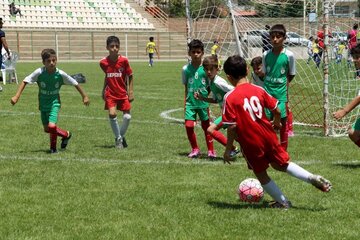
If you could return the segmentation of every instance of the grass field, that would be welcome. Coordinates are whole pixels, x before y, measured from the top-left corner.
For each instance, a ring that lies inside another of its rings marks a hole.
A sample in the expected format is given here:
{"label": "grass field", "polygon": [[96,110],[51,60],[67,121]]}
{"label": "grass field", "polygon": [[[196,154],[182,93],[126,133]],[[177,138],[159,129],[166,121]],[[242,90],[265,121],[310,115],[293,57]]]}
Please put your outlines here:
{"label": "grass field", "polygon": [[[132,62],[135,80],[135,100],[132,106],[132,120],[126,136],[129,145],[128,149],[120,150],[113,148],[114,140],[101,97],[103,75],[97,63],[59,63],[58,67],[71,74],[81,72],[87,76],[88,82],[82,85],[92,101],[89,107],[82,106],[81,98],[75,88],[64,85],[61,91],[62,109],[60,114],[59,127],[72,131],[73,136],[66,151],[51,155],[47,153],[49,146],[48,136],[43,132],[37,107],[37,86],[27,86],[17,106],[11,106],[10,99],[16,92],[17,84],[6,85],[0,95],[0,239],[328,239],[358,239],[359,195],[357,185],[360,181],[360,150],[347,138],[323,138],[321,129],[295,126],[295,137],[290,139],[289,150],[292,160],[312,172],[321,174],[333,182],[333,190],[326,195],[311,186],[285,174],[270,170],[270,174],[293,204],[293,208],[287,211],[266,208],[262,205],[250,205],[239,201],[236,194],[236,187],[243,179],[254,176],[247,168],[243,158],[238,158],[233,165],[224,165],[221,158],[211,161],[204,157],[192,161],[186,157],[190,147],[181,121],[182,115],[184,88],[180,81],[180,71],[184,62],[160,62],[150,69],[146,63]],[[17,69],[20,80],[42,63],[19,63]],[[198,139],[202,152],[206,153],[202,129],[196,128]],[[219,157],[223,154],[223,147],[215,143]],[[266,194],[265,201],[272,200]]]}

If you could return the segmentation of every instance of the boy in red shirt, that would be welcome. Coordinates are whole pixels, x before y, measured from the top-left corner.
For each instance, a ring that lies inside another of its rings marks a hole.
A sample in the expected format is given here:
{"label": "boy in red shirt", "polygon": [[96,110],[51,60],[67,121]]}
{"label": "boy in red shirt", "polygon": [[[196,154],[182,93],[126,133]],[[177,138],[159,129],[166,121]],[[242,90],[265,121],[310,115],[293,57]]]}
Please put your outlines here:
{"label": "boy in red shirt", "polygon": [[[284,195],[275,183],[267,174],[267,168],[271,165],[274,169],[285,172],[303,181],[310,183],[322,191],[327,192],[331,190],[331,183],[321,176],[313,174],[294,163],[290,162],[289,156],[285,149],[281,146],[274,129],[281,129],[280,112],[278,108],[278,100],[271,96],[262,88],[249,83],[247,78],[248,70],[246,62],[240,55],[235,55],[228,58],[224,64],[224,70],[230,83],[236,87],[225,95],[225,101],[223,109],[223,123],[228,125],[227,135],[228,139],[226,149],[224,155],[224,162],[230,163],[230,154],[235,138],[240,143],[243,154],[248,164],[249,169],[252,169],[254,173],[262,185],[264,190],[276,201],[269,206],[280,208],[287,208],[291,207],[291,203]],[[266,117],[264,110],[265,108],[269,109],[274,115],[274,120],[272,124]]]}
{"label": "boy in red shirt", "polygon": [[[100,66],[105,74],[104,85],[102,94],[105,102],[105,107],[109,112],[110,125],[115,136],[115,147],[120,148],[126,148],[128,145],[124,137],[129,125],[131,117],[130,112],[131,106],[130,102],[134,100],[133,91],[133,73],[127,58],[119,54],[120,42],[119,38],[115,36],[109,36],[107,39],[107,50],[109,51],[109,55],[100,61]],[[117,110],[123,111],[123,121],[121,127],[119,126],[117,118]]]}

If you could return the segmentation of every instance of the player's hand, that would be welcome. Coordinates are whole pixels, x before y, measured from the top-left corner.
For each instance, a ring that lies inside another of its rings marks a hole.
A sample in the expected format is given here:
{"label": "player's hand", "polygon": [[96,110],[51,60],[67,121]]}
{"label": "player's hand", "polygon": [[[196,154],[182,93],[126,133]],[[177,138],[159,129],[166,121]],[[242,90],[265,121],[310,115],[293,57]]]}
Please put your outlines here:
{"label": "player's hand", "polygon": [[17,103],[19,98],[15,96],[14,95],[11,99],[11,104],[14,105]]}
{"label": "player's hand", "polygon": [[337,120],[339,120],[345,116],[346,115],[346,111],[343,109],[339,110],[338,111],[333,113],[333,117]]}
{"label": "player's hand", "polygon": [[231,151],[225,150],[223,157],[224,164],[231,164],[231,161],[233,161],[233,158],[231,158]]}
{"label": "player's hand", "polygon": [[131,92],[128,97],[129,102],[135,101],[134,100],[134,96]]}
{"label": "player's hand", "polygon": [[202,100],[203,98],[201,94],[197,91],[195,91],[194,94],[194,98],[198,100]]}
{"label": "player's hand", "polygon": [[274,130],[275,130],[277,131],[281,129],[282,125],[280,121],[274,121],[272,122]]}
{"label": "player's hand", "polygon": [[89,98],[87,97],[89,96],[84,96],[83,101],[83,102],[85,106],[89,106],[90,102]]}

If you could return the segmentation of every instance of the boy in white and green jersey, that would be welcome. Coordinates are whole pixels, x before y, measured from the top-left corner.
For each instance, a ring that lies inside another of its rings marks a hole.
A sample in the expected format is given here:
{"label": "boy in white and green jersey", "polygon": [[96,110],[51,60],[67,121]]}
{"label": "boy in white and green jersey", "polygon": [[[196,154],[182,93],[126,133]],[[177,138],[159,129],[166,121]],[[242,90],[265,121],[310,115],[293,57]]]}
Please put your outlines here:
{"label": "boy in white and green jersey", "polygon": [[[210,82],[210,90],[212,94],[211,98],[204,96],[198,92],[194,92],[194,97],[205,102],[214,103],[218,103],[221,110],[223,107],[224,95],[235,88],[231,85],[224,79],[218,75],[219,67],[218,60],[217,56],[211,55],[213,56],[208,56],[204,58],[203,62],[203,66],[207,76]],[[220,116],[212,123],[210,125],[207,131],[217,141],[225,147],[227,143],[227,139],[219,130],[222,128],[226,128],[226,125],[223,125],[222,116]],[[231,152],[231,156],[234,157],[241,151],[233,145],[233,151]]]}
{"label": "boy in white and green jersey", "polygon": [[197,141],[194,129],[195,128],[197,114],[201,121],[201,125],[204,132],[208,151],[208,158],[215,158],[216,156],[213,145],[213,140],[211,136],[207,131],[207,129],[210,125],[209,114],[209,104],[195,98],[193,93],[197,92],[204,97],[208,96],[209,83],[202,65],[202,57],[204,53],[204,44],[200,40],[194,39],[188,45],[188,53],[191,59],[191,62],[183,67],[182,72],[182,82],[185,86],[185,126],[188,139],[192,149],[188,156],[190,158],[195,158],[200,156],[200,150]]}
{"label": "boy in white and green jersey", "polygon": [[16,95],[11,98],[11,102],[14,106],[18,101],[25,87],[29,83],[37,83],[39,90],[38,96],[39,102],[39,109],[41,112],[41,118],[45,132],[50,134],[50,153],[57,153],[57,138],[58,136],[62,138],[61,149],[65,149],[71,137],[71,133],[56,126],[61,105],[59,92],[62,85],[67,84],[75,86],[75,87],[82,96],[84,105],[89,105],[89,99],[85,93],[75,80],[63,71],[56,68],[57,59],[56,52],[52,49],[44,49],[41,54],[44,66],[44,67],[36,69],[33,73],[26,77],[19,87]]}
{"label": "boy in white and green jersey", "polygon": [[[267,92],[279,101],[279,108],[281,112],[281,118],[282,126],[280,130],[280,141],[285,150],[287,149],[288,141],[287,115],[288,113],[288,84],[294,77],[296,73],[294,53],[284,47],[284,42],[286,38],[286,30],[283,24],[275,24],[270,30],[270,37],[273,48],[263,53],[263,72],[265,73],[264,88]],[[270,111],[266,111],[269,120],[273,117]]]}

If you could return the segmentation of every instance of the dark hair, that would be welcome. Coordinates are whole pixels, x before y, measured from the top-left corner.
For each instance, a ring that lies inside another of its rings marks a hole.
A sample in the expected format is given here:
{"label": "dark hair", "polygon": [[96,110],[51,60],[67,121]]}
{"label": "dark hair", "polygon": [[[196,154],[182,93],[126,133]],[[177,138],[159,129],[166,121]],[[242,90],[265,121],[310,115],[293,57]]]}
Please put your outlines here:
{"label": "dark hair", "polygon": [[219,66],[219,64],[217,56],[213,55],[205,57],[202,64],[204,68],[216,67],[217,69]]}
{"label": "dark hair", "polygon": [[116,42],[115,43],[120,45],[120,41],[118,37],[114,36],[109,36],[107,39],[106,43],[108,47],[112,42]]}
{"label": "dark hair", "polygon": [[239,55],[235,55],[228,57],[228,58],[225,62],[223,67],[226,74],[231,76],[236,79],[239,79],[247,76],[247,65],[245,59],[243,58]]}
{"label": "dark hair", "polygon": [[358,43],[355,47],[350,50],[351,57],[352,55],[353,57],[356,56],[360,57],[360,43]]}
{"label": "dark hair", "polygon": [[251,61],[250,65],[253,67],[258,66],[262,64],[262,57],[260,56],[256,56],[258,57],[254,57]]}
{"label": "dark hair", "polygon": [[56,57],[56,51],[53,49],[43,49],[41,53],[41,55],[43,62],[49,58],[52,56],[50,55],[55,55]]}
{"label": "dark hair", "polygon": [[149,41],[153,41],[154,39],[154,37],[149,37]]}
{"label": "dark hair", "polygon": [[269,25],[265,25],[265,30],[269,30],[270,28],[270,26]]}
{"label": "dark hair", "polygon": [[214,44],[218,43],[218,40],[214,40]]}
{"label": "dark hair", "polygon": [[309,39],[311,41],[314,39],[313,36],[310,36]]}
{"label": "dark hair", "polygon": [[188,51],[190,51],[194,49],[200,48],[203,53],[204,51],[204,45],[201,40],[197,39],[193,39],[188,45]]}
{"label": "dark hair", "polygon": [[273,25],[270,30],[270,36],[273,33],[277,33],[283,36],[284,38],[286,35],[286,29],[284,25],[282,24],[275,24],[277,25]]}
{"label": "dark hair", "polygon": [[358,23],[355,23],[353,26],[354,31],[355,30],[358,29]]}

